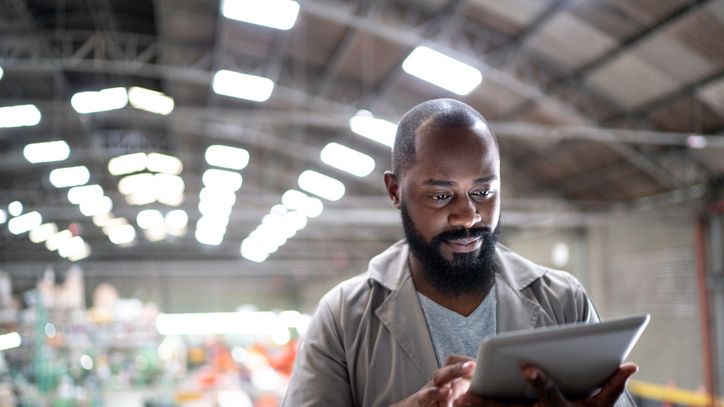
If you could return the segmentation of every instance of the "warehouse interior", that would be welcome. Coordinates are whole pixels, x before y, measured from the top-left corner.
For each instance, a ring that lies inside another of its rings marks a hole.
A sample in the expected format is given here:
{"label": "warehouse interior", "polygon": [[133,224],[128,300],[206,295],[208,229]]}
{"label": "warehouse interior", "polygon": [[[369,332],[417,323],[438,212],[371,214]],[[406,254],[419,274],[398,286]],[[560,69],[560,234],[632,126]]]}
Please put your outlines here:
{"label": "warehouse interior", "polygon": [[[724,0],[266,0],[0,0],[0,349],[0,405],[276,406],[283,395],[296,343],[321,296],[339,282],[366,271],[369,260],[403,237],[400,216],[388,199],[383,182],[397,121],[414,105],[432,98],[456,98],[480,111],[498,138],[501,158],[503,244],[543,266],[569,271],[581,281],[604,318],[651,313],[650,325],[629,358],[641,366],[628,388],[645,405],[724,405],[724,40]],[[161,330],[164,316],[230,316],[229,332],[179,332]]]}

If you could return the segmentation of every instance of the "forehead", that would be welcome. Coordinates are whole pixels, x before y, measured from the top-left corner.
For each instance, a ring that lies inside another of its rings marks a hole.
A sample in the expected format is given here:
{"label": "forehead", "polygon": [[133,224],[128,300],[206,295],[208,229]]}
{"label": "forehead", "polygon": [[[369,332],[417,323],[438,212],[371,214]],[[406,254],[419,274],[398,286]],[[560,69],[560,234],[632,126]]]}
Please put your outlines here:
{"label": "forehead", "polygon": [[410,173],[416,177],[432,177],[447,179],[487,176],[498,176],[499,168],[499,156],[497,147],[492,135],[485,123],[481,121],[470,127],[442,127],[428,126],[422,127],[416,132],[415,147],[415,159],[410,168]]}

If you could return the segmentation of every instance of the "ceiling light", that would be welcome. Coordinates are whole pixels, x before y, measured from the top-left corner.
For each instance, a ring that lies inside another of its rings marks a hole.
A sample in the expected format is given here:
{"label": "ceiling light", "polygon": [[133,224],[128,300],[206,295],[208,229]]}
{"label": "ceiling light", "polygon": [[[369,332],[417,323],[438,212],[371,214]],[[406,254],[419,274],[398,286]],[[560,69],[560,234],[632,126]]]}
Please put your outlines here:
{"label": "ceiling light", "polygon": [[0,351],[3,351],[19,347],[22,343],[22,340],[20,334],[16,332],[11,332],[11,333],[0,335]]}
{"label": "ceiling light", "polygon": [[241,174],[235,172],[216,169],[207,169],[203,174],[202,179],[203,185],[210,188],[214,188],[225,189],[233,191],[239,190],[242,184],[242,178]]}
{"label": "ceiling light", "polygon": [[151,242],[157,242],[165,239],[166,235],[166,230],[162,226],[160,227],[152,228],[144,230],[144,234],[147,240]]}
{"label": "ceiling light", "polygon": [[227,189],[204,187],[200,192],[199,196],[201,202],[207,201],[216,203],[222,206],[230,207],[233,206],[236,200],[236,192]]}
{"label": "ceiling light", "polygon": [[0,209],[0,224],[2,224],[6,222],[7,220],[7,215],[4,210]]}
{"label": "ceiling light", "polygon": [[29,234],[29,239],[34,243],[41,243],[45,241],[52,236],[58,232],[56,223],[47,223],[39,226],[31,230]]}
{"label": "ceiling light", "polygon": [[140,87],[131,87],[128,92],[128,98],[131,105],[135,108],[162,115],[168,115],[174,110],[174,100],[170,97],[161,92],[151,90]]}
{"label": "ceiling light", "polygon": [[99,112],[120,109],[126,106],[128,102],[128,95],[126,89],[121,87],[117,87],[96,91],[79,92],[72,96],[71,101],[71,105],[77,112],[82,114]]}
{"label": "ceiling light", "polygon": [[4,69],[3,71],[2,67],[0,67],[0,78],[1,80],[4,75]]}
{"label": "ceiling light", "polygon": [[56,233],[50,236],[46,241],[46,248],[51,251],[57,250],[64,241],[73,237],[73,234],[67,229]]}
{"label": "ceiling light", "polygon": [[97,215],[110,213],[113,207],[113,202],[108,196],[102,196],[97,198],[89,200],[83,201],[80,205],[79,209],[83,215],[91,217]]}
{"label": "ceiling light", "polygon": [[283,216],[284,220],[285,226],[289,228],[295,232],[302,230],[307,224],[307,218],[302,212],[296,211],[289,211]]}
{"label": "ceiling light", "polygon": [[167,205],[174,206],[178,206],[183,202],[185,185],[183,179],[180,177],[175,175],[161,174],[156,174],[154,177],[154,188],[158,201]]}
{"label": "ceiling light", "polygon": [[371,157],[367,155],[345,146],[337,143],[329,143],[321,150],[321,160],[326,164],[359,177],[363,177],[369,175],[373,170],[375,166],[375,161]]}
{"label": "ceiling light", "polygon": [[288,0],[259,0],[255,1],[245,0],[223,0],[222,5],[222,14],[227,18],[281,30],[288,30],[292,28],[296,21],[300,7],[297,2]]}
{"label": "ceiling light", "polygon": [[120,179],[118,183],[118,189],[122,194],[127,195],[143,190],[148,189],[153,189],[154,175],[149,173],[142,173],[126,176]]}
{"label": "ceiling light", "polygon": [[8,211],[11,216],[19,216],[23,211],[23,205],[21,202],[17,201],[12,201],[8,206]]}
{"label": "ceiling light", "polygon": [[90,174],[88,168],[84,166],[77,166],[75,167],[71,167],[54,169],[50,173],[50,181],[52,185],[58,188],[69,187],[86,184],[90,178]]}
{"label": "ceiling light", "polygon": [[29,144],[24,147],[23,152],[25,158],[31,163],[41,163],[59,161],[65,160],[69,157],[70,151],[69,145],[64,141],[61,140],[55,141]]}
{"label": "ceiling light", "polygon": [[259,102],[263,102],[269,99],[272,93],[274,86],[274,82],[267,78],[251,75],[225,70],[220,70],[215,75],[213,79],[213,89],[215,93],[222,95],[249,100]]}
{"label": "ceiling light", "polygon": [[132,225],[124,224],[126,225],[117,225],[109,228],[108,233],[109,240],[113,243],[117,245],[124,245],[132,243],[136,237],[136,232]]}
{"label": "ceiling light", "polygon": [[117,217],[119,218],[113,218],[106,220],[102,226],[103,231],[106,235],[110,234],[111,230],[116,227],[122,225],[129,225],[128,220],[122,217]]}
{"label": "ceiling light", "polygon": [[298,177],[298,183],[301,189],[331,201],[339,200],[345,194],[345,187],[343,183],[335,179],[311,170],[306,170]]}
{"label": "ceiling light", "polygon": [[213,224],[206,224],[207,221],[205,217],[201,217],[197,223],[197,225],[195,233],[195,237],[197,241],[203,244],[215,246],[219,245],[223,240],[225,229],[217,226],[213,226]]}
{"label": "ceiling light", "polygon": [[85,241],[79,236],[75,236],[71,238],[64,240],[60,245],[58,249],[58,254],[62,257],[67,258],[74,255],[79,252],[83,251],[85,247]]}
{"label": "ceiling light", "polygon": [[149,229],[158,227],[163,226],[164,222],[164,218],[160,211],[153,209],[147,209],[139,212],[136,218],[136,222],[138,226],[144,229]]}
{"label": "ceiling light", "polygon": [[365,110],[361,110],[356,113],[356,115],[349,120],[350,129],[355,133],[369,139],[387,146],[391,148],[394,144],[395,136],[397,129],[397,125],[384,119],[374,118],[370,112]]}
{"label": "ceiling light", "polygon": [[115,176],[129,174],[136,172],[144,171],[146,169],[147,161],[147,154],[140,152],[115,157],[109,160],[108,167],[109,173]]}
{"label": "ceiling light", "polygon": [[74,204],[79,205],[85,201],[95,200],[103,196],[104,192],[102,188],[98,185],[94,184],[92,185],[77,186],[69,189],[67,196],[69,201]]}
{"label": "ceiling light", "polygon": [[41,119],[41,113],[35,105],[29,104],[25,105],[21,105],[4,107],[0,107],[0,128],[31,126],[37,125]]}
{"label": "ceiling light", "polygon": [[261,245],[254,239],[248,237],[242,241],[240,248],[240,253],[243,257],[247,259],[255,262],[260,263],[264,261],[268,258],[269,253],[263,249]]}
{"label": "ceiling light", "polygon": [[106,213],[108,214],[101,214],[97,215],[92,218],[94,224],[99,227],[102,227],[109,223],[112,219],[114,219],[112,214],[110,213]]}
{"label": "ceiling light", "polygon": [[162,173],[173,175],[178,175],[182,172],[183,164],[181,160],[176,157],[169,155],[157,153],[148,153],[147,169],[153,172]]}
{"label": "ceiling light", "polygon": [[165,224],[168,229],[175,230],[179,230],[184,229],[187,225],[188,221],[188,217],[187,213],[183,210],[173,210],[168,212],[165,217]]}
{"label": "ceiling light", "polygon": [[296,210],[302,212],[306,217],[311,218],[319,216],[323,210],[323,205],[321,201],[315,197],[311,197],[297,190],[289,190],[283,194],[282,199],[283,208],[285,207],[291,210]]}
{"label": "ceiling light", "polygon": [[91,254],[91,248],[89,244],[85,243],[84,243],[82,247],[68,257],[68,260],[75,262],[86,258]]}
{"label": "ceiling light", "polygon": [[417,46],[412,52],[403,62],[402,67],[405,72],[440,87],[462,96],[467,95],[482,82],[482,75],[479,70],[471,66],[425,46]]}
{"label": "ceiling light", "polygon": [[247,150],[228,146],[218,145],[212,145],[207,148],[205,154],[205,159],[209,165],[236,170],[241,170],[247,166],[249,159],[249,154]]}
{"label": "ceiling light", "polygon": [[18,235],[23,233],[28,232],[36,228],[42,224],[42,216],[37,211],[33,211],[13,218],[9,220],[8,224],[8,228],[11,233]]}

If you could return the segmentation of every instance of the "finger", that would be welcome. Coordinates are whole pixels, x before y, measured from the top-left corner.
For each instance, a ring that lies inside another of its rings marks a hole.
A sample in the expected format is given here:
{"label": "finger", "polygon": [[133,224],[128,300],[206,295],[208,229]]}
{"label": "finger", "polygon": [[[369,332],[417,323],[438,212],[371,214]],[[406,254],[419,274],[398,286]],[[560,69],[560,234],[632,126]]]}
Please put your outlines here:
{"label": "finger", "polygon": [[600,392],[596,396],[596,398],[607,405],[612,405],[618,399],[625,389],[626,384],[630,377],[638,371],[639,369],[637,365],[632,363],[623,363],[605,385],[602,387]]}
{"label": "finger", "polygon": [[454,380],[450,383],[451,395],[451,399],[456,399],[464,394],[469,390],[470,386],[470,380],[465,378],[459,378]]}
{"label": "finger", "polygon": [[421,390],[418,394],[418,403],[425,405],[433,401],[444,402],[448,400],[450,393],[450,388],[446,387],[437,387],[433,386]]}
{"label": "finger", "polygon": [[437,370],[434,375],[432,381],[434,386],[442,387],[443,386],[458,378],[471,378],[475,368],[475,362],[469,360],[464,362],[460,362],[450,365],[445,366]]}
{"label": "finger", "polygon": [[446,359],[444,365],[445,366],[457,363],[463,363],[467,361],[474,361],[474,359],[467,356],[452,354],[454,355],[449,355]]}
{"label": "finger", "polygon": [[569,404],[569,403],[561,393],[553,381],[539,369],[533,366],[525,366],[523,369],[523,375],[527,382],[531,384],[539,400],[538,405],[545,406],[561,406]]}

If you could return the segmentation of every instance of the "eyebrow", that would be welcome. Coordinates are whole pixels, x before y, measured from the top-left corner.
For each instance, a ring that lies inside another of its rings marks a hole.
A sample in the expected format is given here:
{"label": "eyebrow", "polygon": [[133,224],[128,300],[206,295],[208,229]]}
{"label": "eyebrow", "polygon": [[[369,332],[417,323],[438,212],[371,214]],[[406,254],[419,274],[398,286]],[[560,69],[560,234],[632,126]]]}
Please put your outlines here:
{"label": "eyebrow", "polygon": [[[457,184],[457,183],[453,181],[438,179],[430,178],[423,182],[423,185],[430,186],[453,186]],[[474,184],[491,182],[499,178],[495,175],[492,175],[488,177],[482,177],[475,180]]]}

